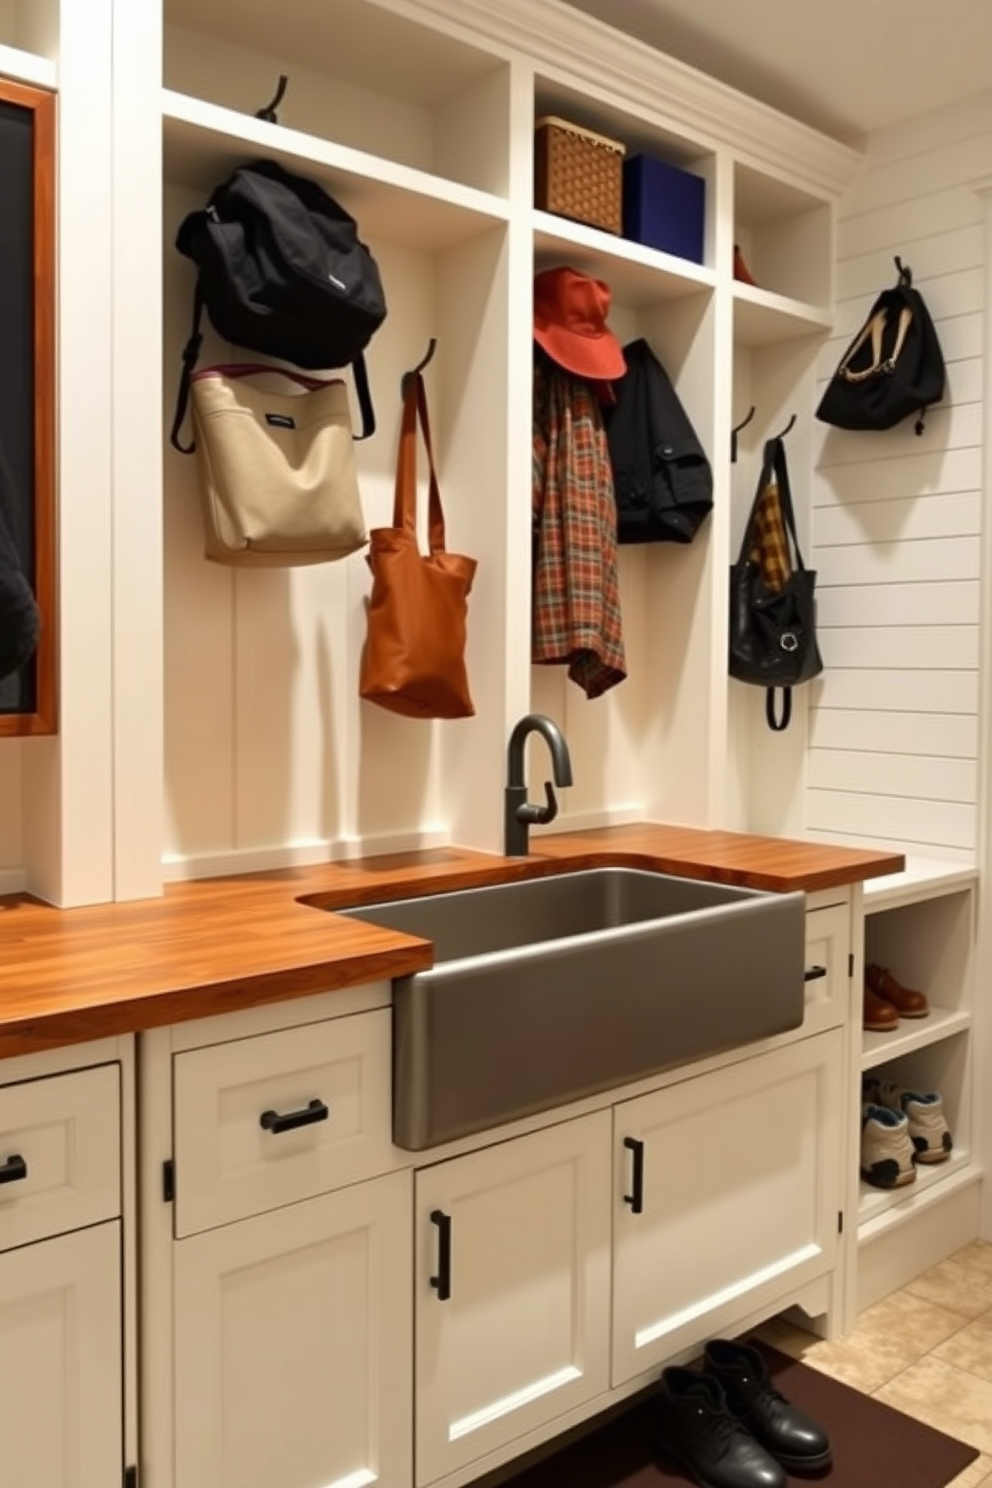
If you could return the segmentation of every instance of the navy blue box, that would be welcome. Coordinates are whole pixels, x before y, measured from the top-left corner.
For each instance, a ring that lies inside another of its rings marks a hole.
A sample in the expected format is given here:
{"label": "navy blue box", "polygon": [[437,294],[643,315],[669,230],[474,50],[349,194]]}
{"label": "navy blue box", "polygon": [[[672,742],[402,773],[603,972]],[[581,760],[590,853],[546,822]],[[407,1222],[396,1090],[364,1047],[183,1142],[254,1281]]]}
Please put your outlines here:
{"label": "navy blue box", "polygon": [[701,264],[704,256],[705,179],[649,155],[639,154],[626,158],[623,165],[622,228],[623,236],[634,241]]}

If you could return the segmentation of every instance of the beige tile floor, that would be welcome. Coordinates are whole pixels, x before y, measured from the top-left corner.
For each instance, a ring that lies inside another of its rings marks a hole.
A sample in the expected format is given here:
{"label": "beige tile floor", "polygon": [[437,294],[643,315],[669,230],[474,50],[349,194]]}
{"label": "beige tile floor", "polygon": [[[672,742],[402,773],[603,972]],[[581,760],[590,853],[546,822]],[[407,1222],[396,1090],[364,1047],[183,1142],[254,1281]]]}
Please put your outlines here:
{"label": "beige tile floor", "polygon": [[825,1342],[777,1318],[757,1330],[765,1340],[785,1353],[978,1448],[981,1454],[948,1488],[992,1488],[992,1244],[977,1240],[863,1313],[853,1331],[839,1341]]}

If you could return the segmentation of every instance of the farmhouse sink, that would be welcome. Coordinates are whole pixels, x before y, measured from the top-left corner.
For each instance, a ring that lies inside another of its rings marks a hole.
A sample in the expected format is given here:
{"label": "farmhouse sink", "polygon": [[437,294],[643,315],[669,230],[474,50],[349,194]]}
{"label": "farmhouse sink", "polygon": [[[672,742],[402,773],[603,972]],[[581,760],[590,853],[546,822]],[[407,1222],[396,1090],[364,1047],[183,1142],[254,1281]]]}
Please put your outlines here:
{"label": "farmhouse sink", "polygon": [[602,868],[365,906],[340,913],[433,941],[435,967],[394,982],[393,1138],[400,1147],[418,1151],[656,1073],[666,1068],[799,1026],[804,1012],[804,895],[767,893],[630,868]]}

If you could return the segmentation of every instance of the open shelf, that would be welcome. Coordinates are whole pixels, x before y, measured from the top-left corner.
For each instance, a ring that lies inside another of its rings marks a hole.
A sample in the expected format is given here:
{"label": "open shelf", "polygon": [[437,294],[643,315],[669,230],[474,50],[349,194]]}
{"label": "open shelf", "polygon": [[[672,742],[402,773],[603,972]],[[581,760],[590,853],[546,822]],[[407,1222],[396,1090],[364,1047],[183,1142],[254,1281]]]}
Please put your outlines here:
{"label": "open shelf", "polygon": [[863,887],[865,915],[869,915],[951,893],[977,883],[978,869],[973,865],[928,858],[907,856],[904,871],[867,881]]}
{"label": "open shelf", "polygon": [[164,166],[166,181],[201,191],[205,196],[238,165],[262,156],[318,181],[357,218],[362,236],[420,249],[437,250],[461,243],[508,219],[508,203],[503,199],[365,152],[272,124],[190,96],[163,89],[162,102]]}
{"label": "open shelf", "polygon": [[365,0],[291,0],[279,6],[245,6],[242,0],[165,0],[164,83],[167,88],[251,117],[273,99],[280,74],[289,82],[277,106],[279,123],[295,131],[483,191],[507,196],[509,176],[509,67],[501,57],[450,36],[441,22],[413,20]]}
{"label": "open shelf", "polygon": [[826,334],[832,326],[832,315],[821,308],[757,287],[735,281],[734,288],[734,338],[736,343],[743,346],[764,346],[804,336]]}
{"label": "open shelf", "polygon": [[905,1055],[939,1042],[971,1027],[971,1014],[964,1010],[953,1010],[932,1006],[927,1018],[912,1020],[901,1020],[896,1030],[884,1033],[862,1031],[861,1071],[873,1069]]}
{"label": "open shelf", "polygon": [[644,246],[596,228],[577,223],[547,212],[535,210],[533,216],[535,266],[538,270],[567,262],[578,270],[602,279],[609,284],[615,296],[634,308],[669,300],[681,299],[711,290],[716,282],[713,271],[685,260]]}
{"label": "open shelf", "polygon": [[36,53],[0,43],[0,77],[38,87],[54,90],[57,85],[57,66],[55,62]]}
{"label": "open shelf", "polygon": [[893,1220],[910,1219],[923,1203],[929,1203],[937,1198],[936,1189],[954,1187],[963,1174],[973,1167],[968,1150],[954,1151],[947,1162],[928,1166],[918,1165],[916,1181],[902,1188],[893,1190],[877,1189],[861,1180],[859,1186],[858,1221],[860,1239],[868,1238],[864,1228],[885,1216],[890,1224]]}

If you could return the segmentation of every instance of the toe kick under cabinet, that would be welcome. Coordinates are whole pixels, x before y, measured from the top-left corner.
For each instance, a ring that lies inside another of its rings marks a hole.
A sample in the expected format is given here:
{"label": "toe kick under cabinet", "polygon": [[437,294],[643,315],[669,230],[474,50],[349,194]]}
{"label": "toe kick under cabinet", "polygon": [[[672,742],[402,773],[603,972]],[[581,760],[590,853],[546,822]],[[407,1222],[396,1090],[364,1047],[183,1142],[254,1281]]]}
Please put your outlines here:
{"label": "toe kick under cabinet", "polygon": [[791,1305],[828,1315],[836,1305],[849,940],[847,902],[810,904],[805,1022],[799,1030],[423,1153],[402,1151],[390,1141],[391,988],[386,983],[194,1022],[141,1035],[142,1367],[142,1488],[306,1488],[313,1485],[458,1488],[650,1383],[662,1363],[690,1355],[707,1336],[740,1330]]}

